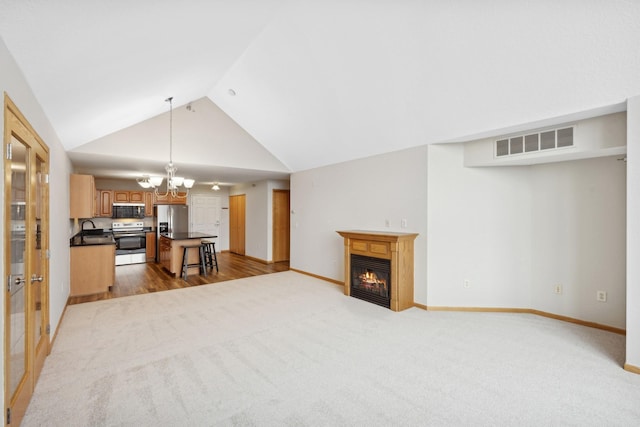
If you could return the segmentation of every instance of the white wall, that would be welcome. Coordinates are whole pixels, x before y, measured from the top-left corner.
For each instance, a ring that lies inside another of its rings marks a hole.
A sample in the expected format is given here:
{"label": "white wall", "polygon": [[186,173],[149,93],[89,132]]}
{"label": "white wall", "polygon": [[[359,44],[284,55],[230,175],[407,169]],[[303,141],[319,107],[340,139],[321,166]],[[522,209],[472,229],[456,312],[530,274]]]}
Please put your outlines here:
{"label": "white wall", "polygon": [[[531,166],[488,168],[464,168],[462,145],[450,144],[429,146],[428,253],[428,306],[530,308],[620,328],[625,328],[625,223],[626,165],[615,157],[607,157]],[[608,300],[605,304],[596,300],[597,289],[608,292]],[[556,284],[562,284],[563,293],[557,296],[553,290]],[[462,286],[465,280],[469,281],[469,288]]]}
{"label": "white wall", "polygon": [[505,136],[487,138],[466,143],[464,149],[465,153],[464,162],[466,166],[502,166],[529,165],[589,158],[611,155],[623,154],[626,150],[626,115],[625,111],[592,118],[556,123],[541,128],[537,128],[511,134],[506,136],[525,135],[546,130],[573,126],[574,146],[559,149],[531,152],[495,158],[495,141]]}
{"label": "white wall", "polygon": [[246,194],[245,217],[245,255],[262,260],[267,260],[267,181],[260,181],[262,182],[249,183],[233,186],[230,190],[230,196]]}
{"label": "white wall", "polygon": [[627,112],[628,133],[627,138],[628,147],[627,158],[627,270],[627,295],[626,310],[627,314],[626,325],[626,363],[640,369],[640,262],[637,262],[640,258],[640,96],[628,99]]}
{"label": "white wall", "polygon": [[[544,311],[625,329],[626,247],[626,162],[616,160],[621,156],[616,156],[532,166],[530,175],[533,198],[531,231],[533,239],[532,258],[532,307]],[[596,295],[598,290],[607,291],[607,303],[597,302]],[[557,284],[562,285],[562,295],[556,295],[553,288]]]}
{"label": "white wall", "polygon": [[[625,164],[610,157],[532,166],[485,168],[464,168],[464,150],[461,143],[427,146],[295,173],[291,176],[291,268],[343,281],[343,241],[335,230],[348,229],[385,230],[385,218],[390,220],[390,230],[418,232],[415,259],[415,302],[435,307],[484,307],[531,308],[624,329],[625,279]],[[600,303],[595,300],[596,289],[608,291],[608,303]],[[552,292],[556,283],[563,284],[564,292],[559,296]],[[407,217],[409,228],[402,229],[399,222]]]}
{"label": "white wall", "polygon": [[[428,214],[428,306],[483,307],[503,307],[516,308],[529,307],[531,238],[531,202],[530,173],[527,167],[481,168],[467,168],[463,167],[464,149],[461,144],[429,145]],[[466,279],[469,283],[469,288],[463,287]]]}
{"label": "white wall", "polygon": [[[414,253],[415,270],[414,275],[414,301],[425,304],[427,296],[427,194],[426,190],[427,174],[427,150],[424,146],[291,174],[291,268],[337,280],[344,281],[344,242],[335,231],[352,229],[409,232],[420,233],[415,242]],[[401,219],[407,219],[407,228],[401,228]],[[390,227],[385,227],[388,219]]]}
{"label": "white wall", "polygon": [[[42,109],[32,92],[24,76],[8,51],[2,39],[0,40],[0,93],[6,92],[24,115],[42,139],[48,145],[50,152],[50,248],[51,252],[49,281],[50,287],[50,319],[52,333],[56,330],[69,293],[69,226],[68,222],[69,212],[69,174],[71,170],[71,164],[59,140]],[[0,338],[4,343],[4,304],[0,304]],[[0,161],[0,171],[3,177],[3,184],[0,188],[0,197],[4,200],[4,163]],[[0,265],[0,276],[5,278],[4,261]],[[0,227],[0,236],[5,243],[4,227]],[[0,120],[0,130],[4,136],[4,120]],[[0,212],[0,222],[4,223],[4,208]],[[4,401],[3,388],[0,392],[0,398]],[[4,372],[0,377],[4,383]],[[3,351],[3,366],[5,356]]]}

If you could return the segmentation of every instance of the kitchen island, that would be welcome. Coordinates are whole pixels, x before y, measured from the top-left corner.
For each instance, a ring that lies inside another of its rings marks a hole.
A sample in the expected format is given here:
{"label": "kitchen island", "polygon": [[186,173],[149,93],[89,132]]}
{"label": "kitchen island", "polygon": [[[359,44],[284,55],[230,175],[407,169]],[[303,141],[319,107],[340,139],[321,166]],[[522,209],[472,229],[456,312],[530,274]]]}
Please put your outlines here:
{"label": "kitchen island", "polygon": [[[203,239],[212,239],[218,236],[210,233],[194,232],[176,232],[174,233],[161,233],[159,243],[160,264],[177,278],[181,274],[183,257],[183,246],[189,246],[196,245]],[[194,250],[189,250],[188,255],[188,264],[197,264],[198,260],[198,251]],[[192,268],[197,271],[197,266]]]}

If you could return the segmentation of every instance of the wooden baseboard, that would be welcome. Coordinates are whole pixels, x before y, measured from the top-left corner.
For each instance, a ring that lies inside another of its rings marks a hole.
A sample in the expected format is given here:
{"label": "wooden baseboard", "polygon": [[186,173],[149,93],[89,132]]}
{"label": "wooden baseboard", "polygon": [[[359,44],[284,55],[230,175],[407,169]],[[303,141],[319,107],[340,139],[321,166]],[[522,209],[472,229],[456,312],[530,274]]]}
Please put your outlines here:
{"label": "wooden baseboard", "polygon": [[640,367],[628,364],[624,364],[624,369],[629,372],[636,374],[640,374]]}
{"label": "wooden baseboard", "polygon": [[313,277],[322,280],[327,281],[340,286],[344,287],[344,282],[333,279],[328,278],[304,271],[292,268],[290,268],[290,271],[294,271],[295,272]]}
{"label": "wooden baseboard", "polygon": [[273,263],[262,259],[261,259],[246,255],[244,255],[245,257],[246,258],[260,263],[263,264],[267,265]]}
{"label": "wooden baseboard", "polygon": [[[533,309],[523,308],[486,307],[461,307],[439,306],[429,306],[413,302],[414,307],[429,311],[448,311],[471,312],[488,312],[511,313],[517,313],[532,314],[557,320],[563,321],[607,331],[622,335],[626,335],[626,330],[610,326],[588,321],[573,318]],[[290,270],[339,285],[344,287],[344,282],[332,279],[296,269],[290,267]]]}
{"label": "wooden baseboard", "polygon": [[63,309],[63,311],[57,324],[56,330],[55,330],[53,335],[50,340],[48,352],[48,354],[50,354],[59,331],[67,309],[69,305],[70,297],[69,297]]}
{"label": "wooden baseboard", "polygon": [[493,312],[516,313],[531,313],[531,309],[519,308],[514,308],[492,307],[460,307],[438,306],[425,306],[426,310],[433,311],[453,311],[476,312]]}
{"label": "wooden baseboard", "polygon": [[584,326],[590,327],[607,331],[622,335],[626,335],[626,329],[617,328],[593,322],[572,318],[566,316],[558,315],[551,313],[541,311],[537,310],[531,310],[531,313],[550,318],[577,324]]}
{"label": "wooden baseboard", "polygon": [[519,308],[485,307],[457,307],[435,306],[426,306],[413,303],[416,307],[431,311],[454,311],[477,312],[493,312],[516,313],[521,313],[532,314],[557,320],[563,321],[607,331],[622,335],[626,335],[626,331],[627,330],[597,323],[555,314],[533,309]]}

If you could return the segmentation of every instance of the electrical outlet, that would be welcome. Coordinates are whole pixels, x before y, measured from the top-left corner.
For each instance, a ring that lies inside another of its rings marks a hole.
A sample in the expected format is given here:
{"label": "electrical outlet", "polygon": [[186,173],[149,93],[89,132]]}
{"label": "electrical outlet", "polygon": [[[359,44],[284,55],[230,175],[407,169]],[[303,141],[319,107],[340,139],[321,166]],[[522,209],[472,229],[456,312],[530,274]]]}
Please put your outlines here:
{"label": "electrical outlet", "polygon": [[597,301],[602,302],[606,302],[607,300],[607,292],[605,291],[597,291]]}
{"label": "electrical outlet", "polygon": [[560,284],[556,284],[554,288],[554,293],[560,295],[562,294],[562,285]]}
{"label": "electrical outlet", "polygon": [[466,278],[463,282],[463,287],[468,289],[469,287],[470,289],[470,281],[467,279]]}
{"label": "electrical outlet", "polygon": [[403,218],[401,221],[401,228],[407,228],[407,219]]}

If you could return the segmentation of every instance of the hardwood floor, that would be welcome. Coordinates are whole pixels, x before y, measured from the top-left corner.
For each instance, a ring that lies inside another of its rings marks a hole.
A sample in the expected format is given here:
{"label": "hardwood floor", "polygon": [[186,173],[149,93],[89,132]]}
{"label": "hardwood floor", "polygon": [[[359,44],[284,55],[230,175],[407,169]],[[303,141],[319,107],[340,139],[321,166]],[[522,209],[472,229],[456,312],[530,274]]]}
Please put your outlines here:
{"label": "hardwood floor", "polygon": [[201,285],[289,270],[289,261],[268,264],[264,264],[246,257],[227,252],[217,254],[219,268],[219,272],[209,269],[207,275],[190,274],[187,281],[179,277],[175,278],[159,264],[151,263],[116,266],[116,277],[114,286],[107,292],[84,296],[69,297],[69,304],[76,304],[120,297],[182,288]]}

